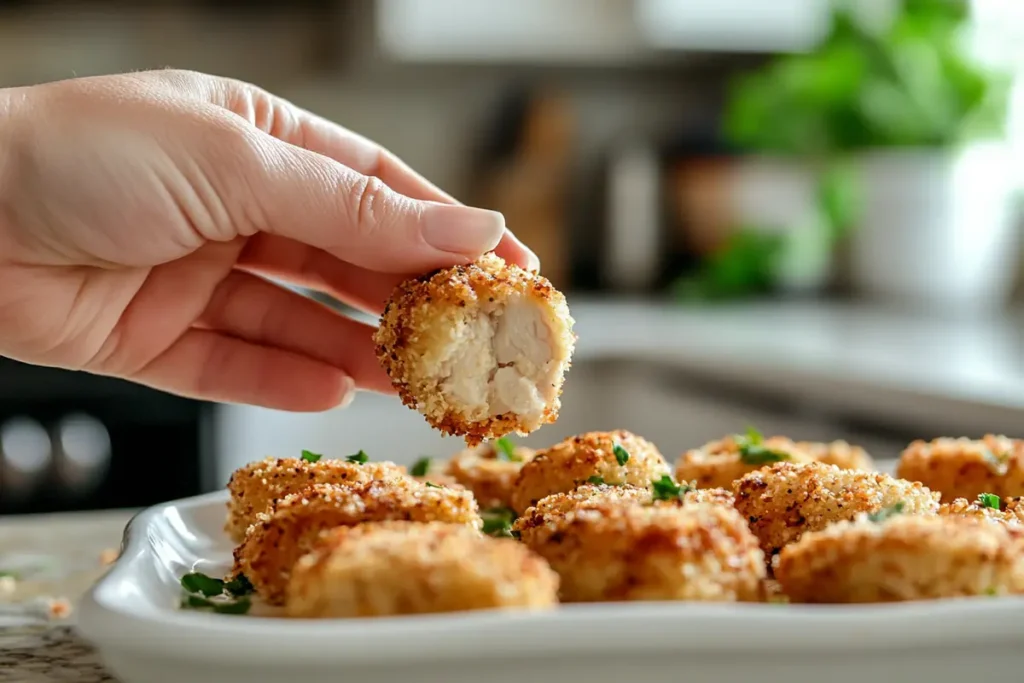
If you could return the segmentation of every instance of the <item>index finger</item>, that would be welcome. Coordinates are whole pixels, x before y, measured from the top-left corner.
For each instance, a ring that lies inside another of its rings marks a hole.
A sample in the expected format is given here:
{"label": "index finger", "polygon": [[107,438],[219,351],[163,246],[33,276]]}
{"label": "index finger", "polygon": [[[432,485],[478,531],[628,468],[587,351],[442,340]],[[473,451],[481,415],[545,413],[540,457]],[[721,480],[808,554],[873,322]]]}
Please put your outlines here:
{"label": "index finger", "polygon": [[[250,86],[246,89],[249,94],[250,120],[259,128],[285,142],[330,158],[364,175],[376,177],[396,192],[414,199],[453,204],[461,204],[456,199],[429,181],[388,150],[365,137],[295,105],[284,99]],[[505,260],[535,271],[540,269],[538,257],[507,228],[495,252]],[[245,107],[246,102],[236,103]]]}

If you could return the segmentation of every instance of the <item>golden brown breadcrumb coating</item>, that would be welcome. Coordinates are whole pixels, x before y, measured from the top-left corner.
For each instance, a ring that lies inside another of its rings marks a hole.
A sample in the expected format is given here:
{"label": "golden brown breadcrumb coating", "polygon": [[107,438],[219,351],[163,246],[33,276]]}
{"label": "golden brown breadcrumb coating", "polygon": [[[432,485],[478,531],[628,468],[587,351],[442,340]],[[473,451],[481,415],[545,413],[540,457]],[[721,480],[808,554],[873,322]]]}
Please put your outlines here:
{"label": "golden brown breadcrumb coating", "polygon": [[794,447],[806,453],[816,461],[846,469],[870,471],[875,469],[875,463],[865,449],[859,446],[850,444],[842,439],[829,442],[811,442],[803,441],[795,442]]}
{"label": "golden brown breadcrumb coating", "polygon": [[455,481],[472,491],[482,509],[510,507],[512,491],[517,478],[524,464],[534,458],[536,452],[532,449],[515,445],[512,450],[512,460],[508,459],[503,451],[495,446],[494,441],[464,450],[454,456],[447,464],[445,473]]}
{"label": "golden brown breadcrumb coating", "polygon": [[448,268],[401,283],[387,304],[375,336],[376,354],[405,405],[420,411],[431,425],[446,434],[464,436],[469,446],[514,432],[525,435],[557,419],[563,382],[575,345],[574,324],[564,296],[540,275],[506,263],[495,254],[487,254],[473,264]]}
{"label": "golden brown breadcrumb coating", "polygon": [[544,560],[517,541],[483,536],[471,527],[439,523],[391,522],[364,524],[325,532],[312,552],[302,557],[293,568],[287,590],[286,615],[299,618],[338,618],[390,616],[492,609],[549,609],[557,605],[558,577]]}
{"label": "golden brown breadcrumb coating", "polygon": [[974,517],[1014,525],[1024,524],[1024,505],[1021,497],[1000,499],[993,495],[991,501],[999,507],[994,507],[982,501],[980,497],[972,501],[963,498],[959,498],[940,506],[938,514],[943,516],[966,517]]}
{"label": "golden brown breadcrumb coating", "polygon": [[823,530],[808,533],[782,550],[775,575],[789,601],[800,603],[872,603],[923,600],[972,596],[1019,594],[1024,592],[1024,548],[1022,530],[975,517],[895,515],[882,522],[873,522],[864,515],[855,520],[836,523]]}
{"label": "golden brown breadcrumb coating", "polygon": [[991,493],[1001,497],[1024,496],[1024,441],[995,435],[986,435],[981,441],[964,438],[941,438],[928,442],[921,440],[914,441],[903,451],[896,470],[897,476],[912,481],[919,481],[933,490],[940,492],[944,503],[960,497],[971,501],[983,493]]}
{"label": "golden brown breadcrumb coating", "polygon": [[735,507],[748,520],[751,529],[760,540],[762,549],[768,557],[807,532],[818,530],[838,521],[854,519],[859,512],[873,513],[901,502],[907,514],[934,514],[938,507],[938,495],[920,484],[897,479],[883,473],[848,470],[816,462],[801,464],[784,462],[746,475],[734,484]]}
{"label": "golden brown breadcrumb coating", "polygon": [[234,552],[234,574],[245,574],[259,595],[271,604],[281,604],[291,569],[300,556],[308,552],[321,532],[334,527],[389,520],[434,521],[466,525],[478,531],[482,525],[476,502],[468,491],[431,486],[415,481],[410,476],[349,486],[318,484],[277,501],[270,511],[260,515],[257,522],[250,528],[244,541]]}
{"label": "golden brown breadcrumb coating", "polygon": [[[771,464],[771,460],[749,458],[742,453],[741,444],[745,441],[743,436],[729,436],[707,443],[699,448],[690,450],[682,455],[675,467],[675,479],[681,482],[694,482],[698,488],[731,488],[734,481],[749,473]],[[787,437],[773,436],[763,440],[761,446],[779,457],[791,462],[809,462],[814,459]]]}
{"label": "golden brown breadcrumb coating", "polygon": [[670,468],[657,448],[650,442],[623,429],[609,432],[588,432],[565,440],[548,448],[539,450],[534,458],[523,466],[513,488],[510,505],[517,512],[521,513],[548,495],[569,491],[589,481],[602,481],[609,484],[626,484],[643,488],[649,487],[652,481],[668,474]]}
{"label": "golden brown breadcrumb coating", "polygon": [[312,462],[299,458],[266,458],[235,470],[227,485],[230,496],[225,531],[236,544],[242,541],[249,526],[255,522],[258,514],[267,511],[276,500],[300,491],[313,484],[361,484],[377,479],[388,479],[404,475],[405,468],[390,462],[369,462],[361,464],[340,459],[325,458]]}
{"label": "golden brown breadcrumb coating", "polygon": [[641,489],[628,487],[584,486],[574,491],[547,497],[517,520],[512,527],[526,545],[546,559],[561,578],[560,596],[564,602],[651,600],[732,601],[759,601],[767,565],[755,538],[736,509],[716,503],[642,502],[651,494]]}

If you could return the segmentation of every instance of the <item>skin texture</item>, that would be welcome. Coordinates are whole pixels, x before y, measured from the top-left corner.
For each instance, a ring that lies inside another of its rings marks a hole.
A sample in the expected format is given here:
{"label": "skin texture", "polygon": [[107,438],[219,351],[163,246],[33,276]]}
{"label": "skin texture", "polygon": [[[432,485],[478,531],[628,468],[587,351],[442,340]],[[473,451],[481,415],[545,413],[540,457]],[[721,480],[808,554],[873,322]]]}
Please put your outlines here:
{"label": "skin texture", "polygon": [[65,81],[0,91],[0,354],[27,362],[120,377],[185,396],[300,411],[322,410],[349,401],[357,388],[391,392],[390,383],[374,357],[372,329],[263,278],[272,277],[325,292],[371,313],[379,313],[394,286],[411,275],[474,261],[490,250],[523,267],[537,268],[536,258],[506,230],[500,214],[462,206],[372,142],[246,83],[189,72],[167,70]]}

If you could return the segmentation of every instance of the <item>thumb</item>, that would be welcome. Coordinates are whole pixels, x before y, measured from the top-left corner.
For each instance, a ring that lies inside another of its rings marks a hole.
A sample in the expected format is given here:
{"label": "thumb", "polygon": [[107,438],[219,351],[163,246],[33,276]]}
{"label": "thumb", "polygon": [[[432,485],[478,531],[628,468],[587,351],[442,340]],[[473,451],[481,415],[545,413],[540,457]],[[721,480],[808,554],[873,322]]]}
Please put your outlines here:
{"label": "thumb", "polygon": [[256,133],[258,152],[243,171],[259,218],[256,228],[322,249],[349,263],[381,272],[404,273],[419,272],[471,261],[496,247],[504,234],[504,217],[497,212],[454,204],[417,200],[395,192],[378,178],[361,174],[327,157],[281,141],[262,133]]}

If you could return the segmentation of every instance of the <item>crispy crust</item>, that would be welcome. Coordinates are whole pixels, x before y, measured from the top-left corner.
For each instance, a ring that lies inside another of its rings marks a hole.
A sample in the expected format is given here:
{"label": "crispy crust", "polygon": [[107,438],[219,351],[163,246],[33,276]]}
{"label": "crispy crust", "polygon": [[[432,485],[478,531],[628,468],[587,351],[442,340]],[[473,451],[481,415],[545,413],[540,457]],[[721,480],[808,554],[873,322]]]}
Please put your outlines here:
{"label": "crispy crust", "polygon": [[829,442],[796,442],[794,446],[810,455],[814,460],[826,464],[834,465],[843,469],[870,471],[875,469],[875,463],[866,450],[859,446],[850,444],[842,439]]}
{"label": "crispy crust", "polygon": [[992,493],[1001,497],[1024,496],[1024,441],[995,435],[986,435],[981,441],[964,438],[941,438],[928,442],[921,440],[914,441],[903,451],[896,472],[902,478],[923,483],[930,488],[941,493],[944,503],[960,497],[972,501],[981,493]]}
{"label": "crispy crust", "polygon": [[918,483],[899,480],[882,473],[840,469],[836,466],[814,462],[804,464],[782,463],[748,474],[734,484],[735,507],[747,519],[754,534],[760,539],[762,548],[768,557],[785,546],[797,540],[805,533],[822,529],[836,522],[853,519],[860,513],[869,513],[902,503],[907,514],[934,514],[938,508],[938,494]]}
{"label": "crispy crust", "polygon": [[[768,465],[744,463],[741,457],[739,444],[735,436],[729,436],[707,443],[699,448],[689,450],[681,456],[675,467],[675,479],[681,482],[694,482],[699,488],[731,488],[734,482],[750,472],[756,471]],[[771,450],[788,454],[791,462],[810,462],[812,458],[787,437],[774,436],[764,440],[764,446]]]}
{"label": "crispy crust", "polygon": [[525,463],[533,459],[536,454],[535,450],[520,446],[515,447],[514,454],[518,461],[499,459],[492,441],[463,451],[453,457],[447,464],[445,472],[450,478],[472,491],[482,509],[510,507],[513,488],[521,470]]}
{"label": "crispy crust", "polygon": [[[517,512],[521,513],[548,495],[570,491],[587,482],[590,477],[600,477],[609,484],[625,484],[647,488],[655,480],[669,473],[669,467],[656,447],[648,441],[624,429],[610,432],[590,432],[569,438],[546,449],[539,450],[532,460],[523,466],[515,483],[511,497],[511,506]],[[623,465],[618,464],[614,451],[616,442],[629,453],[629,460]]]}
{"label": "crispy crust", "polygon": [[256,521],[257,515],[267,511],[275,501],[302,490],[313,484],[334,484],[338,485],[361,484],[377,479],[389,479],[405,475],[405,468],[390,462],[371,462],[360,464],[338,459],[325,458],[313,463],[297,458],[267,458],[237,469],[232,475],[227,486],[230,496],[227,506],[228,511],[225,530],[235,543],[239,543],[244,539],[247,528]]}
{"label": "crispy crust", "polygon": [[449,524],[390,521],[326,531],[314,550],[297,561],[288,585],[286,605],[287,616],[302,618],[345,618],[454,612],[487,609],[550,609],[557,604],[558,577],[544,560],[516,541],[486,537],[470,527]]}
{"label": "crispy crust", "polygon": [[[405,405],[421,412],[432,426],[445,434],[465,437],[468,446],[476,446],[486,439],[497,438],[514,432],[525,435],[543,424],[555,422],[558,415],[564,373],[569,368],[576,338],[572,330],[573,321],[563,294],[554,288],[546,278],[505,262],[495,254],[486,254],[473,264],[444,269],[404,282],[398,286],[386,306],[374,338],[377,356]],[[446,397],[437,378],[424,371],[423,360],[441,338],[445,338],[473,309],[484,310],[499,306],[514,296],[527,297],[543,305],[549,312],[548,318],[554,336],[553,347],[559,353],[554,360],[560,365],[555,397],[546,407],[539,424],[528,424],[517,414],[509,413],[478,419],[469,418]]]}
{"label": "crispy crust", "polygon": [[373,481],[353,486],[318,484],[279,500],[270,512],[259,515],[258,521],[250,528],[243,543],[234,550],[234,574],[243,574],[249,579],[259,595],[271,604],[281,604],[291,570],[298,558],[309,551],[322,531],[339,526],[351,526],[367,522],[391,520],[434,521],[465,525],[478,530],[483,525],[475,501],[469,492],[441,487],[430,487],[409,477],[381,481]]}
{"label": "crispy crust", "polygon": [[979,518],[1011,525],[1024,525],[1024,499],[1018,497],[1001,499],[999,509],[994,508],[983,505],[977,500],[971,501],[961,498],[956,499],[948,503],[942,504],[937,513],[942,516]]}
{"label": "crispy crust", "polygon": [[651,495],[642,489],[626,487],[584,486],[574,491],[547,497],[513,524],[525,544],[547,560],[561,578],[561,599],[566,602],[651,600],[734,601],[760,601],[766,571],[764,555],[737,510],[722,504],[678,501],[649,503],[642,502]]}
{"label": "crispy crust", "polygon": [[821,531],[807,533],[798,541],[782,549],[775,576],[792,603],[874,603],[937,599],[984,595],[1024,593],[1024,549],[1021,530],[975,517],[897,515],[882,523],[873,523],[865,518],[837,523]]}

